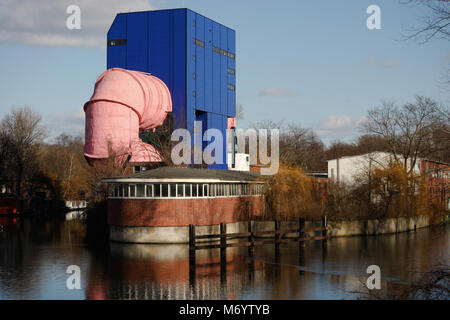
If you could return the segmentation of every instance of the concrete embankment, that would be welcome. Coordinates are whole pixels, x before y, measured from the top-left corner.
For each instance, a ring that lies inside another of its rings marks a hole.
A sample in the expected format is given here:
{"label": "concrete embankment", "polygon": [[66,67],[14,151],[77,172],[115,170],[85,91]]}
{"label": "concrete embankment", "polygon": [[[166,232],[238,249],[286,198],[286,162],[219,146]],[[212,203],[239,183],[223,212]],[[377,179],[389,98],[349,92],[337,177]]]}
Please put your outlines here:
{"label": "concrete embankment", "polygon": [[[328,225],[332,229],[328,232],[332,237],[366,235],[376,235],[409,231],[425,227],[430,226],[432,222],[429,216],[424,215],[408,218],[392,218],[381,220],[365,220],[339,221],[329,220]],[[134,227],[110,226],[110,240],[119,242],[142,243],[188,243],[189,237],[189,231],[187,226],[179,227]],[[275,227],[275,221],[252,221],[252,229],[254,232],[265,231],[273,231]],[[248,222],[237,222],[227,224],[227,233],[235,233],[248,232]],[[196,226],[196,234],[199,235],[220,233],[219,225],[214,225],[210,226]],[[280,225],[280,229],[293,229],[298,228],[298,221],[282,221]],[[321,221],[305,221],[305,229],[320,227]],[[297,236],[297,234],[293,233],[286,236]]]}

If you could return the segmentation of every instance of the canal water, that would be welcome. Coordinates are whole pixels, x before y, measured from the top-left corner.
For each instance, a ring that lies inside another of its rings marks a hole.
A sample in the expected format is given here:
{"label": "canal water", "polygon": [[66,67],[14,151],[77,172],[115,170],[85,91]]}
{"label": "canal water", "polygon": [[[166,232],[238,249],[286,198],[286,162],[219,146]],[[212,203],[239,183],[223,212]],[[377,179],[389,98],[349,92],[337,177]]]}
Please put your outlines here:
{"label": "canal water", "polygon": [[[450,227],[433,227],[405,233],[367,237],[348,237],[330,239],[324,247],[320,241],[310,242],[301,248],[295,244],[282,244],[277,258],[273,245],[256,246],[253,258],[249,258],[247,248],[228,248],[226,270],[220,271],[220,254],[216,249],[198,251],[195,274],[189,272],[189,258],[187,245],[144,245],[112,243],[87,237],[87,229],[84,221],[39,221],[28,219],[17,219],[3,218],[0,222],[0,299],[359,299],[367,297],[366,279],[369,275],[365,272],[369,265],[378,265],[381,270],[381,288],[397,290],[411,281],[419,272],[428,271],[437,263],[450,263]],[[66,272],[69,265],[80,266],[81,289],[68,290],[66,283],[69,276]]]}

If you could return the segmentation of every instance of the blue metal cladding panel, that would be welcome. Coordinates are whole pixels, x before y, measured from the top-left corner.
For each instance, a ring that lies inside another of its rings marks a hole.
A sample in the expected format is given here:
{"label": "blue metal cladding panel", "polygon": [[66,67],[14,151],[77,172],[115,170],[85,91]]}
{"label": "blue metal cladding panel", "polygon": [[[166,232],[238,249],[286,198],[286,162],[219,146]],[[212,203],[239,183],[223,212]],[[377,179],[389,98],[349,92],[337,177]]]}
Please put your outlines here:
{"label": "blue metal cladding panel", "polygon": [[[219,114],[211,113],[207,113],[207,121],[208,129],[212,129],[213,128],[219,130],[222,134],[223,143],[222,144],[222,156],[221,163],[217,163],[210,165],[208,165],[208,168],[213,169],[227,169],[226,158],[226,136],[224,132],[225,132],[227,125],[227,117]],[[215,140],[207,142],[208,144],[214,141]]]}
{"label": "blue metal cladding panel", "polygon": [[148,13],[146,12],[128,13],[127,20],[127,46],[126,44],[127,52],[127,69],[145,72],[148,72],[148,32],[147,21]]}
{"label": "blue metal cladding panel", "polygon": [[205,26],[204,24],[205,32],[205,75],[204,79],[205,85],[205,110],[211,112],[213,111],[213,88],[212,84],[213,80],[213,74],[212,70],[213,64],[213,60],[212,37],[212,22],[209,18],[205,18]]}
{"label": "blue metal cladding panel", "polygon": [[[126,68],[126,45],[120,45],[116,46],[107,46],[107,69],[115,67]],[[107,40],[115,40],[126,39],[126,24],[127,16],[123,14],[118,14],[112,24],[108,32],[107,36]]]}
{"label": "blue metal cladding panel", "polygon": [[171,45],[172,35],[172,14],[168,11],[156,11],[154,12],[149,12],[148,17],[148,68],[147,72],[161,79],[169,88],[173,96],[174,91],[173,88],[172,65],[171,61],[172,55]]}
{"label": "blue metal cladding panel", "polygon": [[[212,56],[213,56],[212,75],[212,91],[213,103],[212,112],[219,113],[221,112],[220,101],[221,103],[220,96],[221,90],[220,92],[221,75],[220,71],[221,65],[221,54],[213,51]],[[213,46],[220,48],[220,25],[215,22],[212,22]]]}
{"label": "blue metal cladding panel", "polygon": [[226,133],[228,121],[228,117],[223,115],[221,115],[219,120],[220,120],[222,136],[223,137],[222,152],[222,164],[220,165],[220,169],[224,169],[224,170],[228,169],[227,162],[227,146]]}
{"label": "blue metal cladding panel", "polygon": [[[227,115],[231,117],[235,117],[236,115],[236,78],[235,74],[228,73],[228,83],[234,86],[235,90],[228,90],[228,101]],[[235,54],[235,31],[228,28],[228,52]],[[234,67],[236,66],[235,59],[229,58],[228,56],[228,68],[233,70],[237,69]]]}
{"label": "blue metal cladding panel", "polygon": [[[196,69],[195,73],[196,91],[196,109],[205,111],[205,46],[197,45],[195,46],[196,54]],[[205,19],[203,16],[196,14],[196,18],[195,37],[204,44],[205,40]]]}
{"label": "blue metal cladding panel", "polygon": [[174,129],[179,128],[187,128],[186,117],[186,61],[186,11],[182,9],[172,11],[173,16],[172,35],[172,55],[173,59],[172,64],[173,67],[171,73],[173,78],[172,81],[173,85],[172,86],[173,116],[173,125]]}
{"label": "blue metal cladding panel", "polygon": [[196,95],[197,95],[196,90],[195,84],[194,75],[196,69],[195,42],[194,43],[195,35],[195,13],[187,9],[186,20],[186,59],[187,63],[186,68],[186,89],[187,93],[186,97],[186,113],[187,129],[191,132],[193,132],[193,126],[195,117]]}
{"label": "blue metal cladding panel", "polygon": [[[225,55],[221,53],[220,76],[221,81],[220,84],[220,99],[221,103],[220,114],[225,115],[227,114],[228,102],[227,104],[228,92],[228,78],[227,67],[229,58]],[[226,51],[228,47],[227,43],[228,39],[228,32],[226,27],[222,26],[220,28],[220,48]]]}

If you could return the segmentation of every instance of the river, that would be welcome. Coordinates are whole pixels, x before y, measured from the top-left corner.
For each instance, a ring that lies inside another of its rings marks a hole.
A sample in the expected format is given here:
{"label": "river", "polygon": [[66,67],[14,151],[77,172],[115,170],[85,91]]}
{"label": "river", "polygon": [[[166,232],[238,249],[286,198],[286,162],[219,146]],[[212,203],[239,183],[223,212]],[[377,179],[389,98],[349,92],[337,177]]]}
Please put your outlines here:
{"label": "river", "polygon": [[[301,248],[295,244],[281,244],[279,258],[275,256],[273,245],[256,246],[253,258],[249,258],[247,248],[228,248],[226,272],[220,271],[220,255],[216,249],[198,251],[195,277],[189,273],[189,258],[187,245],[154,245],[111,243],[107,241],[87,240],[87,228],[83,221],[43,220],[0,218],[0,299],[358,299],[366,297],[367,265],[379,265],[381,272],[381,286],[386,290],[397,290],[410,282],[420,272],[429,271],[436,263],[450,263],[450,226],[425,228],[410,232],[377,236],[335,238],[328,240],[324,247],[320,241],[310,242]],[[81,288],[69,290],[65,283],[70,275],[66,271],[69,265],[80,266]]]}

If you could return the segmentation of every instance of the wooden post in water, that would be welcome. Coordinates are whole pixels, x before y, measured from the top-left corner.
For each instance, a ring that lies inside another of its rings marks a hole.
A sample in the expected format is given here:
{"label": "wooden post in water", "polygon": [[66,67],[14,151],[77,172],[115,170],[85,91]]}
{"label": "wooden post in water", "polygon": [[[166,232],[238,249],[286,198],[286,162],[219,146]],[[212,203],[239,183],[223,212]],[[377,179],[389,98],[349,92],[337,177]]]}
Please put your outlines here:
{"label": "wooden post in water", "polygon": [[[327,226],[327,217],[325,216],[323,217],[322,218],[322,228],[326,228]],[[327,235],[327,230],[323,230],[322,232],[322,236],[326,237]],[[326,239],[322,240],[325,241],[326,241]]]}
{"label": "wooden post in water", "polygon": [[[299,218],[298,220],[298,224],[299,232],[298,230],[299,236],[299,238],[303,238],[305,237],[305,233],[303,231],[305,227],[305,219],[303,218]],[[299,241],[299,244],[303,244],[303,242]]]}
{"label": "wooden post in water", "polygon": [[279,220],[275,220],[275,234],[274,238],[275,246],[275,267],[274,265],[275,271],[275,278],[278,279],[279,279],[280,273],[280,243],[277,241],[281,239],[281,235],[278,231],[280,230],[280,222]]}
{"label": "wooden post in water", "polygon": [[191,286],[194,287],[195,283],[196,269],[196,255],[195,242],[196,244],[195,237],[195,225],[191,224],[189,226],[189,281]]}
{"label": "wooden post in water", "polygon": [[[322,241],[322,260],[325,261],[326,255],[326,247],[327,239],[325,238]],[[325,216],[323,217],[322,218],[322,228],[326,228],[327,226],[327,217]],[[324,237],[328,236],[327,235],[327,230],[323,230],[322,232],[322,236]]]}
{"label": "wooden post in water", "polygon": [[[298,263],[300,267],[304,265],[304,245],[305,245],[304,241],[299,241],[298,242],[298,247],[299,245],[298,251],[299,249],[298,256]],[[305,219],[303,218],[299,218],[298,220],[299,236],[299,240],[302,238],[305,238],[305,234],[303,231],[305,227]],[[300,269],[299,272],[300,275],[303,275],[304,273],[305,272]]]}
{"label": "wooden post in water", "polygon": [[254,240],[251,221],[248,221],[248,227],[247,229],[250,234],[248,238],[248,242],[250,243],[248,247],[248,252],[249,260],[248,271],[250,283],[253,283],[254,277],[254,270],[255,272],[254,263]]}
{"label": "wooden post in water", "polygon": [[280,227],[280,222],[279,220],[275,220],[275,254],[276,260],[279,260],[279,251],[280,245],[279,241],[281,238],[281,234],[279,233]]}
{"label": "wooden post in water", "polygon": [[221,222],[220,227],[220,262],[221,282],[222,284],[226,283],[226,251],[227,247],[226,228],[226,224]]}
{"label": "wooden post in water", "polygon": [[248,253],[249,257],[253,257],[254,251],[254,239],[252,231],[252,226],[251,221],[248,221],[248,226],[247,230],[250,235],[248,237],[248,242],[250,243],[248,249]]}

